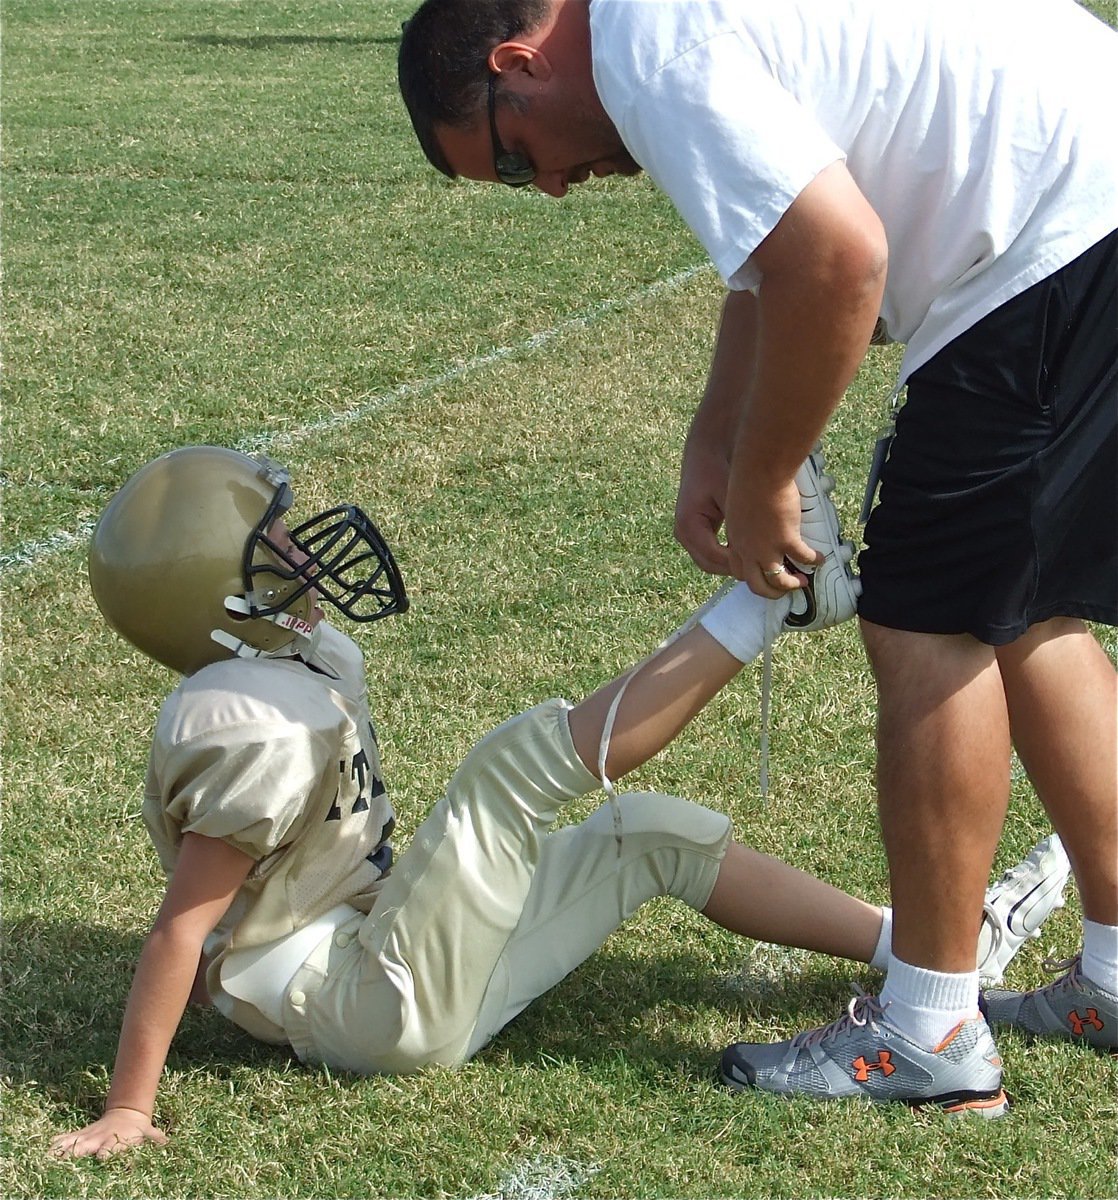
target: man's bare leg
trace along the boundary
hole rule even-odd
[[[1118,925],[1118,691],[1118,676],[1101,646],[1081,622],[1060,617],[1032,627],[1023,637],[996,652],[1006,691],[1014,744],[1035,788],[1065,846],[1072,864],[1086,918],[1108,925]]]
[[[1113,1052],[1118,1044],[1118,752],[1115,742],[1118,708],[1114,667],[1088,630],[1077,619],[1057,618],[1033,627],[1024,637],[998,651],[1015,744],[1041,799],[1063,839],[1074,870],[1084,910],[1083,935],[1079,954],[1069,959],[1067,972],[1046,986],[1029,991],[996,990],[986,993],[987,1012],[992,1025],[1016,1027],[1033,1034],[1066,1038]]]
[[[878,793],[883,838],[889,863],[894,915],[893,954],[912,965],[942,972],[969,972],[974,970],[978,924],[987,881],[1008,802],[1010,746],[1009,723],[1001,677],[993,649],[968,636],[929,635],[889,629],[863,621],[863,633],[878,685]]]
[[[878,684],[878,778],[879,808],[893,896],[892,952],[881,997],[857,997],[846,1016],[805,1036],[774,1044],[738,1043],[724,1051],[720,1075],[730,1087],[834,1097],[845,1096],[936,1105],[953,1112],[972,1111],[988,1117],[1002,1115],[1007,1107],[996,1048],[978,1009],[977,939],[985,886],[1008,801],[1009,720],[994,650],[969,637],[927,635],[890,629],[862,621],[863,635]]]

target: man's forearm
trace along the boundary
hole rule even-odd
[[[887,249],[876,217],[855,190],[843,168],[835,167],[810,184],[755,255],[764,273],[756,306],[756,334],[753,370],[735,439],[734,468],[777,486],[790,480],[811,449],[859,369],[879,315],[887,267]]]
[[[704,394],[696,413],[692,428],[695,435],[715,445],[721,445],[728,452],[733,443],[754,373],[758,324],[757,299],[751,292],[728,292],[725,298]]]

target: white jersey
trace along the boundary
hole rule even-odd
[[[1071,0],[639,0],[591,0],[594,78],[599,95],[630,153],[672,200],[731,289],[757,288],[762,276],[750,257],[805,186],[829,165],[842,160],[884,224],[891,256],[881,315],[888,339],[907,343],[903,377],[995,308],[1075,259],[1118,226],[1118,146],[1112,126],[1118,107],[1118,35]]]
[[[232,659],[214,664],[183,680],[162,706],[153,741],[146,782],[143,817],[165,872],[173,873],[185,832],[224,840],[254,859],[256,864],[206,946],[212,962],[207,981],[216,1006],[258,1035],[281,1041],[280,1030],[259,1029],[259,1021],[236,1012],[238,1003],[220,989],[221,964],[227,953],[270,944],[306,926],[343,902],[367,914],[390,865],[393,812],[383,784],[375,734],[368,710],[362,654],[353,641],[324,622],[311,667],[294,659]]]

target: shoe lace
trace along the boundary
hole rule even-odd
[[[1000,914],[994,902],[987,898],[983,904],[982,926],[989,931],[990,943],[983,952],[980,967],[985,968],[998,963],[1004,951],[1013,948],[1004,916]],[[1012,882],[1016,876],[1023,873],[1022,865],[1018,864],[1003,875],[999,883]],[[1019,935],[1022,938],[1040,938],[1040,928]],[[997,885],[989,891],[988,896],[996,896]],[[999,976],[1005,964],[998,965]]]
[[[990,890],[995,893],[1000,887],[1013,883],[1019,877],[1027,873],[1032,869],[1032,865],[1028,859],[1017,863],[1011,866],[1005,870],[999,879]]]
[[[853,1028],[863,1028],[868,1025],[873,1033],[878,1033],[878,1022],[883,1016],[888,1005],[882,1005],[877,997],[864,991],[861,985],[854,985],[854,994],[848,1003],[846,1011],[841,1017],[827,1025],[801,1033],[791,1041],[798,1048],[814,1045],[834,1038]]]
[[[1005,939],[1005,929],[1003,923],[999,918],[995,907],[987,899],[983,906],[983,921],[990,930],[991,938],[991,945],[986,956],[990,960],[1000,955]]]
[[[772,661],[774,644],[781,632],[787,609],[777,600],[770,600],[766,606],[762,664],[759,781],[761,799],[768,799],[769,785],[770,735],[771,721]]]
[[[1005,870],[998,880],[989,890],[983,906],[983,920],[990,926],[992,939],[992,953],[999,953],[1005,940],[1005,927],[990,896],[996,898],[1001,890],[1013,884],[1017,879],[1030,871],[1031,867],[1027,860],[1015,864]],[[1038,930],[1031,936],[1039,936]]]
[[[1046,972],[1061,976],[1041,990],[1050,993],[1054,993],[1064,990],[1069,987],[1078,986],[1081,982],[1081,955],[1076,955],[1065,959],[1045,958],[1042,963],[1042,967]]]

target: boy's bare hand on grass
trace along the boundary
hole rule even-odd
[[[94,1156],[104,1159],[150,1141],[162,1146],[168,1142],[167,1135],[154,1126],[146,1115],[137,1110],[126,1108],[110,1108],[96,1121],[78,1131],[60,1135],[52,1140],[50,1150],[52,1156],[62,1158]]]

